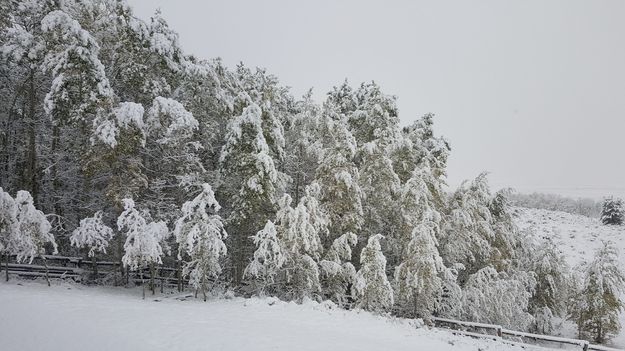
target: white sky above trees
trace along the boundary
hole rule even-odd
[[[233,67],[242,60],[246,65],[264,67],[274,74],[299,97],[312,86],[319,101],[331,87],[347,78],[353,85],[372,80],[380,84],[386,93],[397,95],[402,123],[406,124],[429,111],[435,113],[436,133],[447,137],[452,146],[448,172],[450,185],[454,186],[484,170],[489,170],[493,187],[513,187],[523,192],[538,191],[599,198],[610,193],[625,196],[625,16],[625,1],[617,0],[483,0],[473,1],[455,0],[408,1],[318,0],[314,1],[272,0],[255,1],[149,0],[130,0],[138,16],[147,19],[159,7],[173,29],[179,33],[185,51],[204,58],[221,57],[227,66]]]

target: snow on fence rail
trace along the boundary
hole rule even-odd
[[[91,259],[85,259],[81,257],[72,257],[48,255],[43,255],[34,259],[32,263],[8,263],[8,274],[11,275],[34,278],[47,276],[51,278],[70,279],[76,281],[81,281],[84,273],[93,274],[92,270],[94,263]],[[169,267],[155,267],[156,274],[154,280],[176,285],[179,279],[176,275],[180,269]],[[96,261],[97,271],[99,276],[105,275],[118,269],[120,263],[109,261]],[[136,283],[142,280],[148,280],[150,276],[149,271],[148,267],[132,272],[133,277],[131,280]],[[0,265],[0,271],[7,271],[7,263],[3,261]],[[185,286],[188,282],[188,278],[183,278],[179,281]],[[37,264],[45,260],[45,265]],[[15,256],[10,258],[14,260]]]
[[[570,345],[575,346],[584,351],[620,351],[616,349],[598,345],[594,345],[585,340],[571,339],[546,335],[529,333],[504,329],[502,326],[482,323],[462,321],[433,317],[432,319],[435,326],[454,330],[454,332],[464,335],[476,338],[484,338],[503,341],[518,342],[528,344],[528,340],[538,343],[554,343],[562,345]]]

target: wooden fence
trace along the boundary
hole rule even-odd
[[[433,317],[432,319],[436,327],[452,330],[453,333],[476,338],[483,338],[508,342],[513,342],[517,344],[529,344],[543,346],[555,344],[562,346],[563,345],[569,346],[584,351],[620,351],[620,350],[599,345],[591,344],[585,340],[572,339],[510,330],[506,329],[499,325],[472,322],[460,321],[449,319]]]
[[[94,262],[90,259],[86,259],[79,257],[72,257],[45,255],[34,259],[32,263],[8,263],[4,262],[0,263],[0,270],[4,276],[8,267],[8,274],[28,278],[46,277],[46,271],[49,278],[53,278],[66,279],[81,282],[86,278],[94,279]],[[179,269],[171,267],[157,266],[155,269],[155,275],[154,280],[161,285],[177,286],[179,283],[186,286],[188,279],[177,277],[181,273]],[[119,262],[103,261],[96,261],[98,279],[115,272],[119,272]],[[150,268],[145,268],[130,273],[128,280],[135,283],[150,280]]]

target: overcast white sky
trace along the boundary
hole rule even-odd
[[[427,112],[435,113],[436,132],[448,138],[453,148],[449,164],[449,183],[454,186],[486,169],[491,172],[491,183],[496,187],[510,186],[524,192],[537,191],[562,193],[566,195],[599,197],[612,193],[625,196],[625,20],[625,1],[575,0],[409,1],[318,0],[312,1],[266,0],[262,1],[130,0],[138,16],[147,20],[157,7],[177,32],[186,51],[201,57],[221,57],[230,68],[242,60],[246,65],[266,67],[298,96],[313,86],[318,100],[334,85],[346,78],[355,85],[363,81],[376,80],[386,92],[397,96],[402,122],[406,124]]]

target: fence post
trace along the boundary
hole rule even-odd
[[[497,336],[501,338],[502,336],[502,328],[503,327],[499,326],[496,328],[496,332]]]

